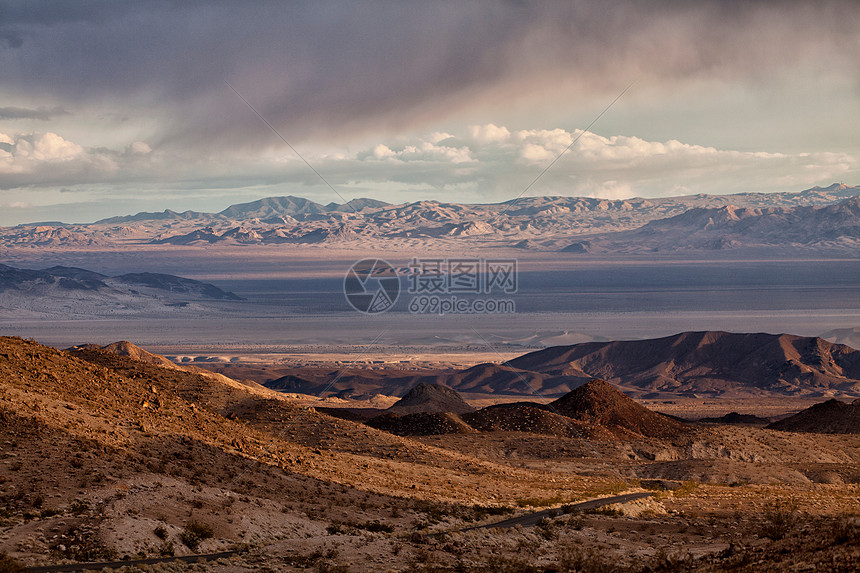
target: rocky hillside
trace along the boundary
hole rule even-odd
[[[804,432],[834,434],[860,434],[860,398],[850,403],[844,402],[834,399],[814,405],[790,417],[775,422],[768,426],[769,429],[796,432]]]
[[[683,333],[663,338],[633,341],[600,342],[554,347],[530,353],[510,361],[508,365],[520,370],[539,373],[544,376],[544,390],[567,380],[580,380],[598,377],[629,390],[655,394],[662,392],[711,395],[774,393],[796,395],[844,392],[850,395],[860,395],[860,352],[847,346],[831,343],[819,338],[758,333],[749,334],[707,331]]]
[[[388,412],[398,414],[433,413],[451,412],[452,413],[461,414],[474,411],[475,408],[466,403],[457,392],[446,386],[438,384],[421,383],[411,389],[397,402],[388,408]]]
[[[445,387],[438,388],[428,384],[420,384],[384,414],[370,419],[367,423],[373,427],[386,430],[399,435],[431,435],[480,432],[515,432],[595,439],[606,439],[640,437],[667,437],[676,436],[690,429],[686,424],[648,410],[604,381],[595,379],[549,404],[525,402],[492,406],[476,411],[465,403],[455,391]],[[452,408],[459,407],[469,411],[456,413]],[[394,409],[405,400],[404,407]]]
[[[652,437],[666,437],[679,434],[686,429],[685,424],[649,410],[636,402],[603,380],[593,379],[548,405],[547,408],[564,416],[587,424],[606,428],[611,431],[626,430],[636,434]]]
[[[845,396],[860,397],[860,350],[818,338],[779,334],[702,331],[682,333],[662,338],[630,341],[593,342],[551,347],[528,353],[502,364],[485,363],[461,370],[429,371],[418,373],[395,371],[384,376],[372,371],[352,370],[336,373],[296,369],[292,374],[265,383],[269,387],[286,391],[313,394],[332,392],[382,393],[395,396],[419,384],[443,385],[461,392],[532,396],[536,393],[556,399],[594,378],[604,379],[631,396],[651,399],[678,395],[693,396]]]
[[[785,433],[746,427],[708,426],[663,439],[570,418],[530,403],[491,408],[472,413],[386,414],[397,424],[406,421],[423,436],[405,438],[295,405],[279,394],[168,367],[129,343],[60,351],[18,338],[0,337],[0,570],[19,571],[18,562],[27,566],[237,552],[191,568],[221,571],[261,569],[374,572],[390,569],[406,570],[431,559],[445,571],[467,566],[476,571],[529,571],[520,555],[559,571],[584,562],[575,554],[555,561],[559,544],[607,553],[600,570],[607,570],[633,555],[652,555],[655,543],[702,544],[722,562],[731,557],[722,539],[729,535],[755,550],[741,565],[791,555],[794,569],[813,570],[796,555],[820,546],[814,564],[848,571],[857,536],[842,527],[831,541],[819,520],[853,507],[860,471],[857,436]],[[539,527],[466,529],[493,524],[515,508],[550,508],[637,488],[641,480],[698,481],[640,507],[636,502],[603,514],[548,516]],[[777,490],[805,502],[803,532],[814,522],[815,536],[791,546],[768,546],[756,521]],[[615,425],[628,410],[624,397],[595,381],[552,405],[584,419]],[[674,561],[639,563],[629,570],[674,570]],[[712,560],[699,562],[701,571],[715,571]],[[532,431],[542,426],[554,431],[547,436]],[[444,435],[425,435],[434,428],[447,429]],[[487,547],[503,554],[487,560]],[[436,533],[456,533],[442,543]]]

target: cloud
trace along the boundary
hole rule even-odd
[[[14,149],[12,156],[20,160],[38,162],[55,162],[68,161],[78,158],[83,155],[84,151],[83,147],[65,139],[54,133],[48,132],[43,134],[19,135],[14,143]]]
[[[49,132],[40,134],[18,134],[13,137],[6,134],[0,133],[0,143],[4,144],[0,156],[0,172],[13,173],[26,171],[37,168],[40,164],[49,163],[69,162],[82,157],[84,153],[84,148],[63,138],[55,133]]]
[[[472,139],[480,143],[499,143],[507,141],[511,135],[510,131],[505,127],[500,127],[493,124],[487,124],[485,125],[474,125],[469,127],[469,134]]]
[[[43,107],[36,109],[10,106],[8,107],[0,107],[0,120],[7,119],[34,119],[44,121],[50,120],[62,115],[70,115],[70,112],[61,107],[55,107],[49,108]]]
[[[104,181],[118,176],[127,177],[135,174],[131,164],[123,159],[127,154],[103,148],[88,149],[53,132],[42,133],[20,133],[12,135],[0,133],[0,189],[12,189],[24,187],[34,188],[69,183],[73,185],[78,184]]]
[[[152,148],[146,143],[141,141],[135,141],[130,144],[126,149],[126,154],[130,155],[134,155],[141,156],[150,154],[152,152]]]
[[[722,149],[673,140],[653,141],[626,135],[605,136],[580,130],[548,129],[516,130],[494,124],[467,127],[462,132],[432,132],[424,136],[372,143],[357,152],[305,153],[305,158],[337,189],[365,188],[364,194],[390,201],[399,201],[399,191],[452,201],[477,200],[505,200],[516,196],[540,175],[528,193],[535,195],[580,195],[612,198],[638,196],[655,197],[685,192],[716,193],[799,190],[817,184],[827,184],[859,172],[860,158],[847,152],[812,152],[796,154]],[[84,193],[93,185],[113,185],[110,195],[137,194],[140,188],[181,188],[183,193],[261,188],[260,194],[282,194],[285,186],[294,194],[317,194],[323,183],[301,160],[289,153],[250,158],[238,153],[225,153],[205,158],[168,154],[153,149],[145,142],[135,141],[118,149],[87,148],[51,132],[9,135],[0,133],[0,172],[4,189],[62,186],[71,192]]]
[[[649,141],[638,137],[619,135],[607,137],[579,130],[513,130],[495,125],[471,126],[462,136],[452,135],[440,141],[432,134],[395,147],[380,143],[350,159],[318,165],[331,181],[363,180],[369,184],[376,177],[406,185],[434,185],[441,196],[452,186],[457,186],[459,194],[467,186],[474,197],[502,200],[515,196],[538,176],[554,160],[564,153],[529,191],[532,195],[581,195],[614,198],[635,196],[663,196],[685,192],[723,193],[749,191],[799,190],[804,186],[830,182],[860,169],[860,158],[848,153],[823,152],[794,154],[724,149],[681,142],[677,140]],[[447,141],[462,142],[462,148],[444,147]],[[377,167],[384,164],[384,172]]]
[[[156,148],[258,151],[279,143],[223,82],[227,78],[290,142],[359,140],[368,135],[427,131],[450,117],[495,112],[505,114],[513,107],[542,111],[555,102],[572,109],[605,101],[635,78],[645,86],[637,97],[657,99],[699,82],[743,82],[758,86],[775,77],[791,77],[800,66],[843,77],[856,73],[856,55],[860,46],[860,5],[851,0],[735,2],[725,0],[630,2],[426,2],[371,3],[261,2],[250,5],[225,1],[138,3],[93,2],[63,5],[38,0],[5,6],[0,23],[0,68],[4,75],[2,94],[14,98],[48,97],[77,111],[93,105],[122,112],[146,110],[151,144]],[[505,137],[490,131],[472,137]]]

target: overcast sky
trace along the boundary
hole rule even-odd
[[[795,191],[839,181],[860,185],[860,2],[814,2],[666,1],[625,3],[602,0],[585,2],[171,2],[0,2],[0,225],[45,220],[83,221],[144,210],[220,210],[230,204],[275,195],[299,195],[324,203],[342,201],[231,89],[240,93],[345,199],[366,196],[397,203],[425,199],[495,203],[515,197],[579,136],[568,152],[528,191],[528,195],[581,195],[611,198],[753,191]],[[582,131],[629,86],[627,90],[584,135]]]

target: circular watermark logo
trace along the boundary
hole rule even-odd
[[[395,305],[400,293],[400,279],[394,267],[383,259],[365,259],[355,263],[348,271],[344,279],[344,293],[349,304],[357,311],[368,314],[375,314],[385,312]]]

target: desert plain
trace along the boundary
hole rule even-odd
[[[404,239],[392,229],[301,240],[316,229],[343,225],[341,210],[293,223],[295,242],[264,243],[265,229],[286,226],[257,216],[242,224],[264,230],[239,236],[231,219],[201,236],[195,229],[212,223],[210,215],[150,216],[35,232],[36,227],[5,229],[0,404],[3,567],[103,567],[172,571],[714,571],[857,570],[860,457],[857,423],[860,376],[858,280],[860,266],[850,224],[841,219],[841,239],[742,243],[747,228],[735,224],[739,238],[734,245],[688,245],[655,247],[617,248],[619,238],[593,238],[582,248],[563,250],[570,230],[557,209],[535,244],[523,244],[522,230],[477,230],[481,239],[426,230],[429,222],[467,209],[423,204],[397,208],[396,222],[423,213]],[[496,314],[410,313],[405,276],[400,299],[387,313],[363,314],[348,306],[343,277],[354,262],[375,257],[405,269],[413,259],[515,259],[517,266],[516,311]],[[634,230],[648,224],[644,208],[617,203],[593,207],[603,219]],[[742,212],[713,207],[731,220],[797,216],[818,223],[819,212]],[[835,187],[781,198],[791,205],[812,194],[852,194],[857,188]],[[830,195],[827,204],[854,211],[852,200]],[[379,219],[388,207],[370,206],[365,217]]]

